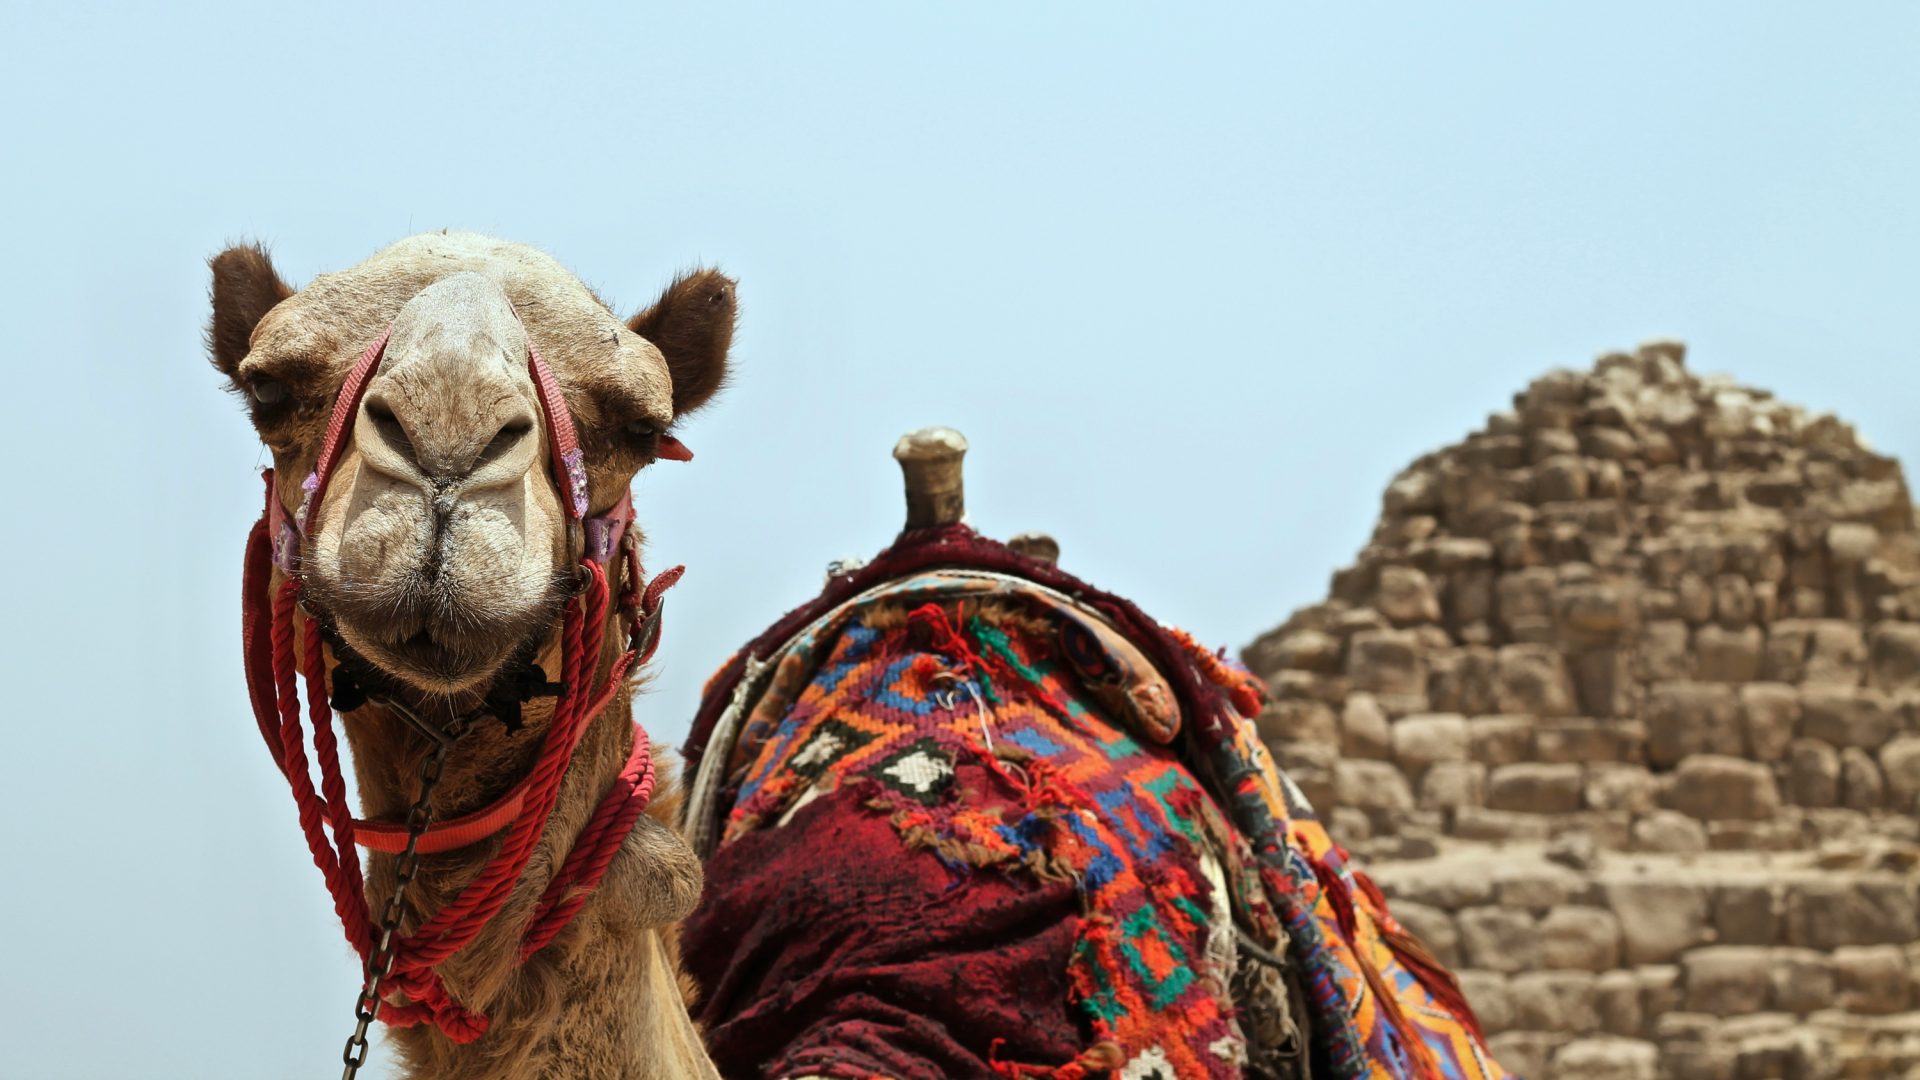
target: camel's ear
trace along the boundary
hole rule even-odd
[[[737,316],[736,282],[715,270],[703,269],[679,276],[653,305],[633,317],[627,325],[662,351],[672,377],[674,414],[682,415],[702,406],[724,385],[727,375],[727,360]]]
[[[231,246],[210,260],[212,315],[207,337],[213,364],[231,379],[249,349],[253,329],[269,310],[294,292],[277,274],[265,249],[257,244]]]

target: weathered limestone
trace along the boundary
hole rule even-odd
[[[1464,442],[1419,458],[1388,487],[1374,536],[1354,567],[1336,574],[1330,596],[1247,648],[1243,659],[1275,689],[1259,729],[1344,842],[1365,858],[1406,926],[1457,972],[1504,1064],[1534,1079],[1920,1077],[1920,534],[1899,464],[1866,448],[1848,425],[1688,368],[1680,343],[1655,342],[1538,379]]]

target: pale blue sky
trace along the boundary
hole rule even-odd
[[[1920,7],[1902,4],[1369,5],[1362,12],[1157,5],[736,5],[700,12],[607,6],[207,4],[165,11],[2,1],[0,266],[16,496],[0,539],[6,575],[0,656],[11,701],[0,757],[0,1071],[27,1078],[332,1076],[358,977],[246,708],[236,639],[240,542],[258,507],[258,444],[203,359],[204,259],[230,238],[262,238],[295,281],[350,264],[415,229],[470,227],[543,246],[628,311],[695,259],[717,262],[742,280],[736,388],[685,432],[699,460],[647,477],[636,492],[656,565],[690,565],[670,604],[661,676],[640,709],[657,735],[677,742],[703,678],[733,648],[815,590],[828,560],[882,546],[902,520],[893,437],[936,421],[971,437],[970,509],[985,532],[1054,531],[1070,567],[1215,642],[1238,645],[1313,598],[1368,534],[1383,483],[1413,456],[1461,436],[1535,374],[1656,335],[1687,338],[1694,362],[1854,420],[1875,444],[1910,461],[1919,449]]]

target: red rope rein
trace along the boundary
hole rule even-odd
[[[524,784],[524,802],[495,854],[457,896],[411,933],[396,939],[390,980],[409,1000],[384,1003],[379,1017],[392,1027],[432,1023],[455,1042],[470,1042],[486,1032],[488,1018],[463,1006],[444,988],[436,967],[470,943],[498,915],[520,883],[545,830],[569,764],[591,721],[607,707],[638,657],[631,648],[618,656],[597,686],[592,679],[605,639],[610,587],[603,567],[585,560],[588,584],[580,601],[566,605],[561,632],[563,689],[535,764]],[[282,768],[296,801],[301,829],[316,866],[321,870],[347,938],[365,963],[377,937],[367,900],[328,698],[326,661],[319,627],[311,617],[301,623],[302,664],[295,666],[295,624],[301,581],[288,577],[272,596],[270,619],[271,677]],[[519,956],[523,963],[548,944],[569,923],[595,889],[651,798],[655,779],[648,738],[636,726],[634,747],[627,763],[543,891],[522,934]],[[320,781],[316,790],[309,772],[297,682],[303,678]],[[643,604],[634,603],[634,619],[646,618]],[[265,599],[249,595],[249,606]],[[639,584],[629,586],[637,600]]]

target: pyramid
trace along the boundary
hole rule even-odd
[[[1896,460],[1873,452],[1848,424],[1686,366],[1684,345],[1663,340],[1540,377],[1462,442],[1417,459],[1387,486],[1377,527],[1352,565],[1334,573],[1327,599],[1301,609],[1242,653],[1274,691],[1259,725],[1276,756],[1393,899],[1394,912],[1460,975],[1503,1063],[1532,1078],[1920,1076],[1920,542],[1911,495]]]

